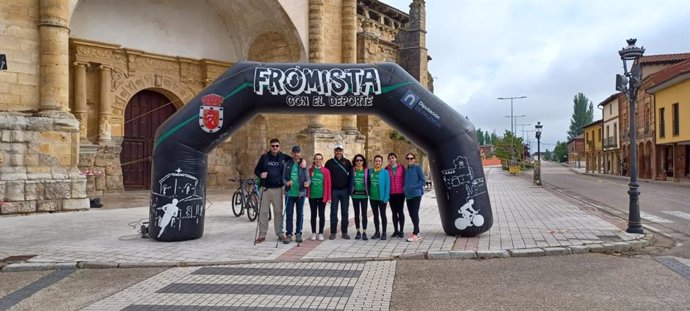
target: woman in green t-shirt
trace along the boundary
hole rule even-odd
[[[352,160],[354,165],[350,177],[350,194],[352,199],[355,215],[355,223],[357,232],[355,238],[357,240],[361,239],[366,241],[368,238],[366,233],[368,220],[368,206],[367,202],[368,198],[368,191],[367,186],[368,182],[367,165],[365,157],[360,154],[356,154]],[[361,227],[364,231],[360,231],[360,221],[361,223]],[[360,219],[360,214],[361,216],[361,222]]]

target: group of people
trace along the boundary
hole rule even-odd
[[[302,243],[304,202],[308,199],[311,215],[311,233],[310,240],[324,240],[325,214],[326,204],[330,202],[330,234],[327,239],[333,240],[337,237],[338,219],[340,215],[340,230],[342,239],[352,239],[348,233],[349,223],[349,203],[352,199],[356,232],[354,239],[361,240],[377,239],[386,240],[388,223],[386,207],[390,204],[392,217],[393,231],[390,238],[405,238],[404,228],[405,220],[404,206],[406,202],[413,226],[413,230],[406,241],[413,242],[421,239],[419,228],[419,209],[425,185],[425,178],[422,170],[416,163],[416,156],[410,152],[406,156],[407,165],[399,165],[396,153],[389,153],[387,157],[388,165],[384,167],[382,155],[376,155],[373,160],[373,168],[368,166],[366,158],[361,154],[357,154],[350,160],[344,157],[344,147],[338,143],[334,148],[334,156],[324,162],[324,156],[320,153],[314,154],[312,165],[307,165],[307,161],[301,157],[301,147],[292,146],[290,157],[280,151],[280,142],[276,137],[270,140],[270,150],[261,156],[255,168],[255,175],[261,179],[261,185],[263,190],[259,213],[259,230],[255,242],[260,243],[265,241],[268,228],[269,209],[272,207],[274,215],[283,215],[283,201],[285,201],[285,234],[282,227],[283,221],[282,217],[274,217],[274,231],[279,240],[288,245],[293,241]],[[374,233],[369,237],[367,233],[369,203],[371,206],[374,219]]]

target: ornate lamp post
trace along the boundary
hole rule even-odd
[[[537,141],[537,153],[538,157],[537,162],[534,169],[534,184],[537,185],[541,185],[542,183],[541,178],[540,147],[540,143],[541,133],[543,125],[541,125],[539,121],[535,126],[535,134]]]
[[[637,134],[635,104],[637,92],[641,81],[641,72],[639,64],[637,60],[642,57],[645,50],[644,47],[635,47],[636,39],[627,39],[628,46],[621,49],[619,53],[624,65],[624,75],[616,74],[616,90],[626,94],[629,102],[629,112],[628,112],[630,123],[629,133],[630,139],[629,148],[630,180],[628,193],[629,195],[629,215],[628,226],[625,232],[643,234],[644,232],[641,223],[639,204],[637,152],[636,144]],[[631,67],[628,72],[628,62],[631,61]]]

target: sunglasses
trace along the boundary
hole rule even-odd
[[[412,157],[408,157],[405,159],[409,160],[413,160],[416,158]]]
[[[356,159],[355,162],[363,162],[363,159]]]
[[[279,145],[271,145],[272,148],[278,148],[281,146]]]

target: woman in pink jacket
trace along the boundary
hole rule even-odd
[[[392,212],[392,216],[394,232],[391,236],[391,238],[395,237],[402,238],[404,237],[404,233],[403,229],[405,220],[404,211],[404,205],[405,199],[404,186],[405,170],[404,166],[397,163],[397,155],[394,153],[388,153],[388,160],[389,164],[386,168],[390,177],[390,204]]]
[[[311,183],[307,191],[311,213],[311,221],[312,235],[310,240],[316,240],[323,241],[324,237],[323,232],[325,224],[325,209],[326,203],[330,203],[331,199],[331,177],[330,172],[327,168],[323,166],[323,157],[320,153],[314,154],[314,160],[312,165],[309,169],[309,175],[311,179]],[[318,213],[319,224],[318,231],[316,225],[317,217],[317,211]]]

